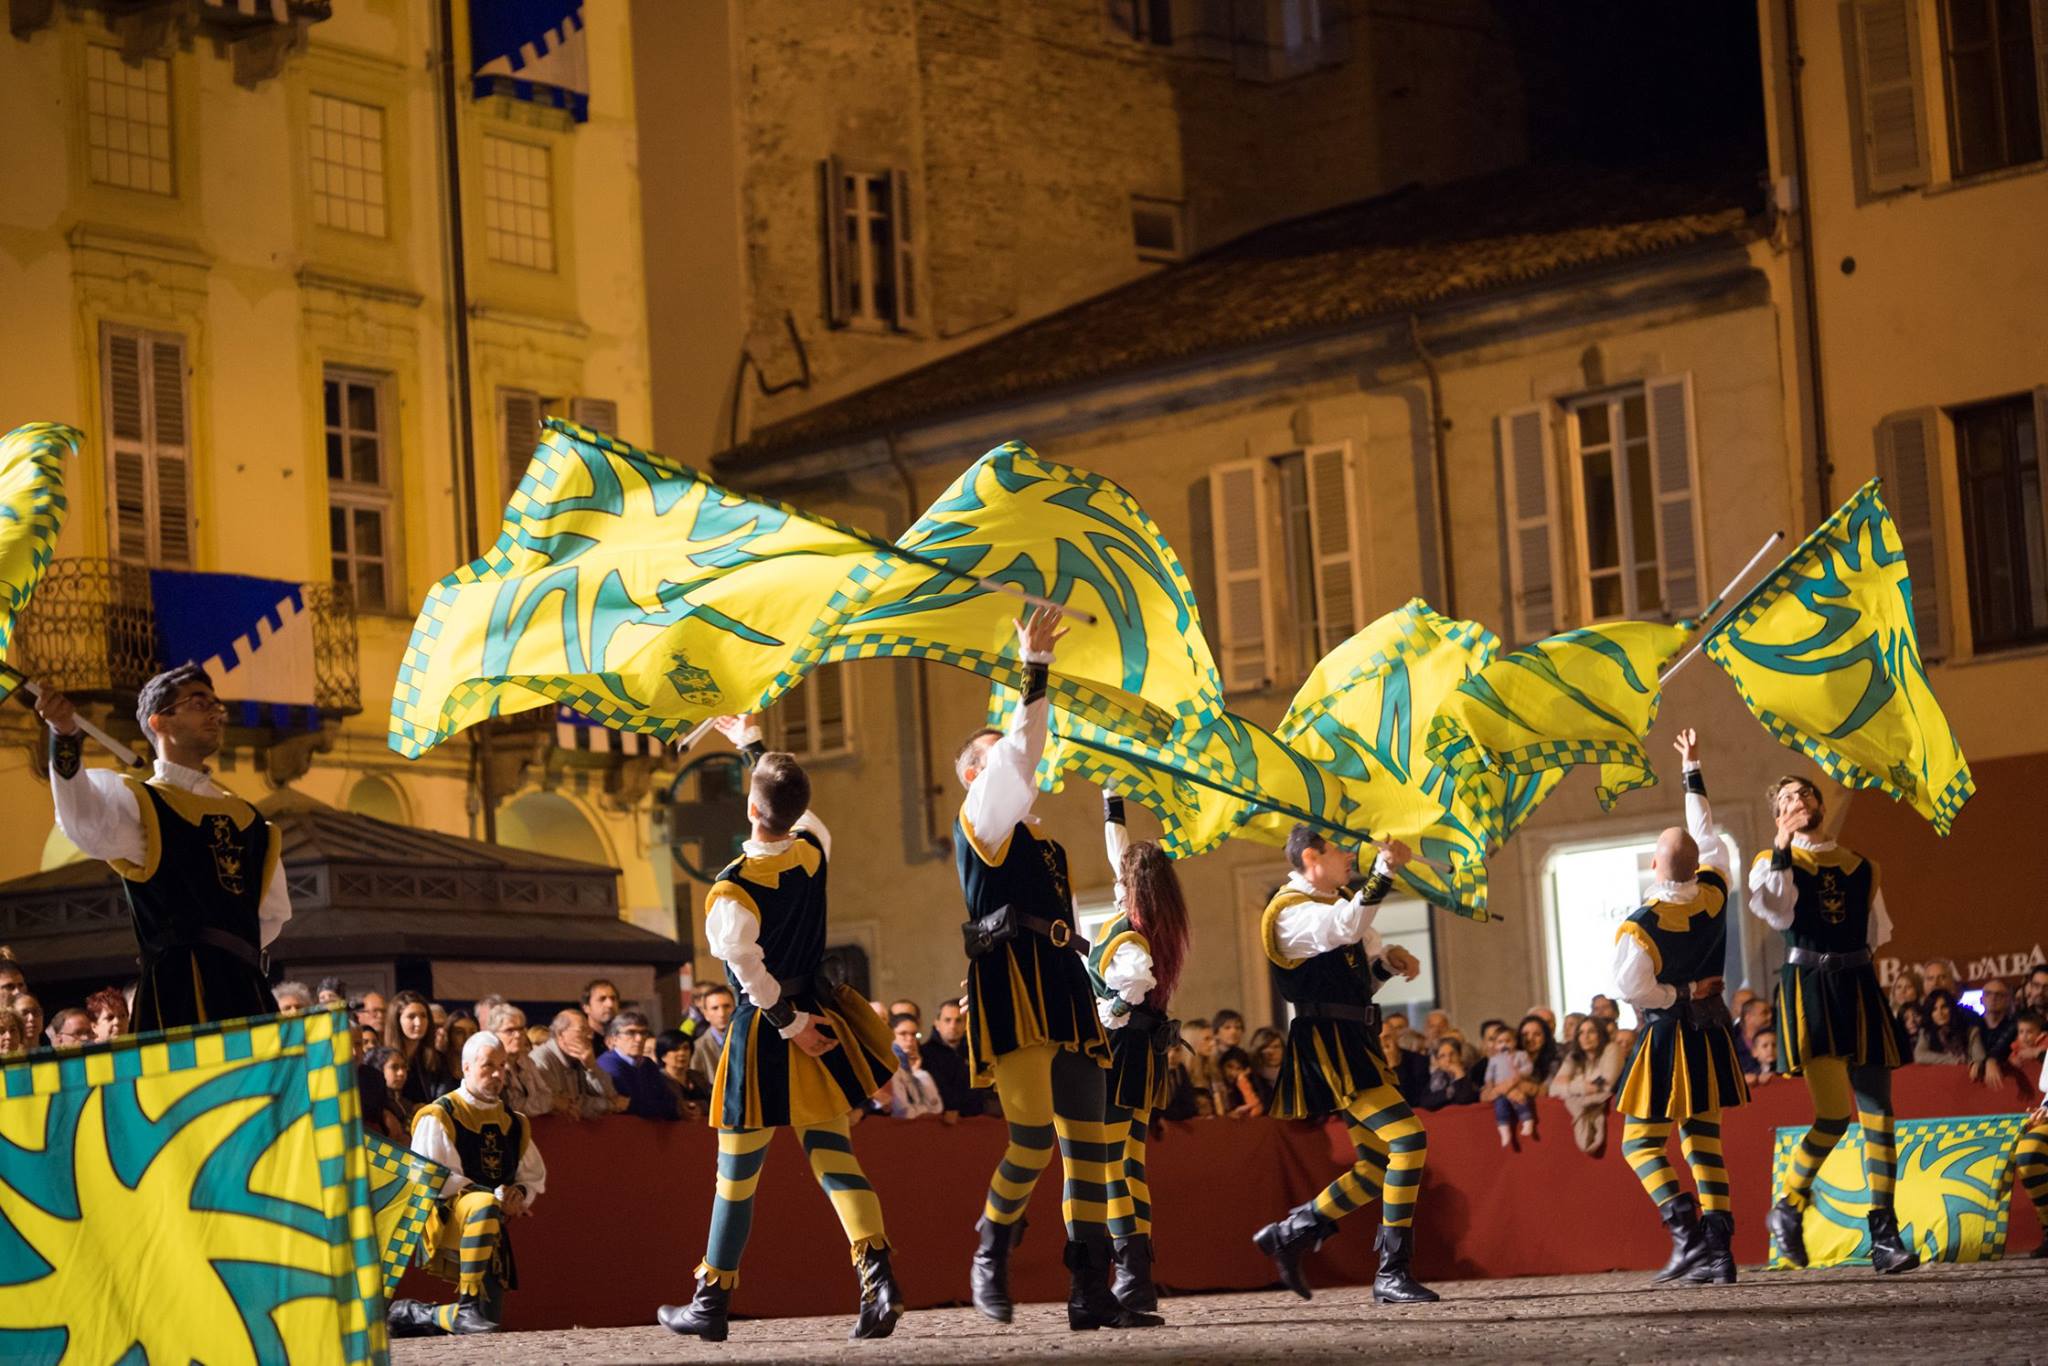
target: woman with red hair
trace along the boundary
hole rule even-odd
[[[1168,1008],[1185,960],[1189,936],[1185,903],[1171,861],[1155,842],[1130,840],[1125,823],[1124,798],[1112,788],[1105,788],[1105,838],[1114,875],[1117,916],[1106,925],[1088,955],[1089,974],[1112,1049],[1103,1126],[1105,1138],[1122,1152],[1110,1162],[1108,1221],[1116,1260],[1112,1291],[1123,1308],[1140,1314],[1157,1309],[1157,1293],[1152,1278],[1151,1215],[1145,1165],[1145,1138],[1155,1108],[1165,1103],[1170,1087],[1168,1052],[1179,1039],[1179,1022],[1168,1018]]]

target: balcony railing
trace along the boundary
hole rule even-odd
[[[132,703],[144,682],[165,666],[160,657],[149,568],[104,559],[74,558],[53,561],[18,623],[12,662],[16,668],[78,698]],[[345,584],[313,583],[299,585],[305,609],[311,618],[314,661],[314,709],[330,716],[361,711],[357,628],[351,594]],[[298,699],[260,699],[288,704]]]

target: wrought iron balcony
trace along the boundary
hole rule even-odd
[[[151,571],[146,567],[107,559],[72,558],[53,561],[18,623],[11,661],[16,668],[77,698],[132,705],[144,681],[167,666]],[[285,602],[243,625],[226,615],[233,600],[248,601],[247,579],[227,575],[181,574],[177,578],[204,608],[210,579],[219,579],[224,607],[220,626],[232,635],[223,655],[238,664],[253,661],[266,649],[311,653],[312,696],[259,697],[263,703],[303,706],[326,717],[361,711],[357,626],[348,586],[330,583],[283,585]],[[306,644],[292,641],[294,632],[304,632]],[[246,696],[248,689],[230,687],[223,690]],[[187,650],[174,663],[198,653]]]

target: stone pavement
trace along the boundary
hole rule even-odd
[[[1118,1363],[1271,1361],[1309,1363],[1379,1358],[1411,1362],[1769,1362],[1776,1366],[1808,1362],[2048,1362],[2048,1260],[1929,1268],[1887,1280],[1860,1269],[1745,1274],[1739,1286],[1647,1291],[1639,1274],[1511,1279],[1442,1284],[1443,1304],[1399,1310],[1374,1307],[1365,1288],[1322,1290],[1307,1304],[1281,1292],[1176,1298],[1166,1304],[1168,1327],[1140,1332],[1069,1333],[1057,1305],[1023,1306],[1014,1325],[999,1328],[967,1309],[914,1312],[882,1343],[847,1344],[851,1317],[735,1322],[729,1342],[713,1345],[670,1336],[651,1326],[396,1342],[391,1355],[396,1366],[539,1366],[543,1363],[814,1363],[831,1355],[873,1363],[1022,1363],[1095,1361],[1112,1355]]]

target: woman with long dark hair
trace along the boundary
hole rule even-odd
[[[1122,1151],[1111,1159],[1108,1212],[1116,1264],[1112,1292],[1124,1309],[1142,1314],[1157,1309],[1157,1293],[1152,1278],[1150,1197],[1145,1168],[1145,1138],[1154,1110],[1166,1104],[1170,1090],[1169,1051],[1179,1040],[1180,1026],[1167,1013],[1185,961],[1189,937],[1187,910],[1170,858],[1153,841],[1131,841],[1126,830],[1123,798],[1113,789],[1105,788],[1105,839],[1115,878],[1117,916],[1102,929],[1088,956],[1089,975],[1098,999],[1097,1009],[1112,1046],[1103,1132]]]
[[[390,1000],[386,1016],[384,1045],[394,1050],[408,1069],[400,1097],[414,1110],[453,1089],[454,1082],[444,1057],[433,1043],[434,1026],[429,1004],[419,992],[407,990],[397,992]]]
[[[1913,1061],[1917,1063],[1967,1065],[1975,1077],[1981,1074],[1986,1057],[1982,1029],[1957,1006],[1954,992],[1938,987],[1927,994],[1922,1003],[1922,1025],[1914,1039]]]

